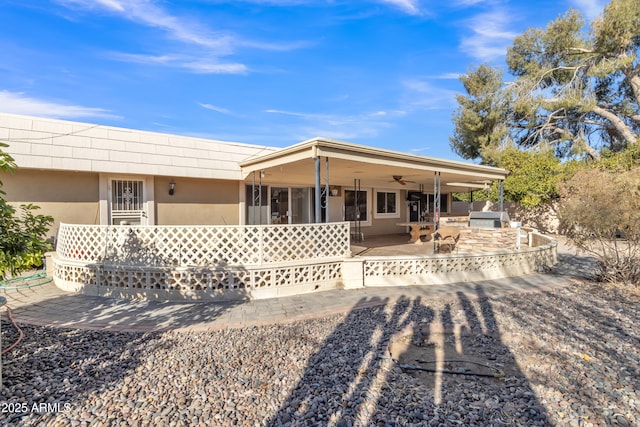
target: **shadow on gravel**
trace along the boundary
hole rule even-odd
[[[511,317],[513,329],[529,331],[529,339],[522,343],[530,357],[533,374],[532,381],[546,390],[548,399],[558,410],[555,416],[559,424],[567,424],[573,420],[588,420],[609,425],[636,425],[640,420],[640,404],[635,399],[639,385],[640,371],[640,336],[638,332],[640,321],[640,298],[617,287],[604,284],[586,282],[563,291],[539,293],[534,301],[510,296],[500,300],[500,310]]]
[[[0,390],[0,402],[3,412],[0,416],[0,425],[25,425],[32,426],[51,425],[71,425],[72,419],[65,419],[65,412],[75,411],[73,422],[78,422],[77,409],[82,408],[88,418],[103,418],[98,413],[113,415],[118,418],[127,418],[128,411],[133,409],[124,404],[113,407],[84,407],[86,398],[90,394],[99,395],[106,391],[134,389],[145,386],[138,384],[127,384],[137,369],[154,370],[154,362],[150,354],[169,354],[176,340],[170,335],[153,332],[117,332],[100,329],[101,324],[106,329],[111,325],[124,326],[157,325],[160,330],[189,326],[214,319],[241,302],[217,304],[208,303],[170,303],[114,300],[96,297],[93,305],[87,308],[86,297],[82,297],[82,304],[74,305],[75,296],[66,296],[19,307],[23,311],[51,310],[56,307],[65,312],[80,310],[70,316],[69,322],[84,322],[97,330],[72,329],[58,325],[44,327],[19,324],[25,336],[17,347],[2,356],[2,386]],[[4,350],[18,339],[18,334],[2,309],[1,342]],[[123,401],[128,400],[121,394]]]
[[[537,400],[526,377],[522,374],[509,348],[501,342],[499,329],[491,305],[479,284],[471,296],[460,292],[452,303],[438,305],[417,299],[401,298],[395,302],[371,308],[352,310],[310,359],[302,376],[274,417],[267,421],[266,426],[287,426],[332,425],[340,427],[354,426],[457,425],[487,425],[494,421],[498,425],[548,425],[548,420],[544,409]],[[406,330],[414,330],[413,341],[425,347],[427,357],[458,360],[479,343],[481,348],[487,364],[509,366],[506,377],[496,378],[428,373],[400,369],[399,363],[386,356],[390,343]],[[450,331],[463,320],[461,341],[451,347],[428,346],[428,342],[436,342],[434,330]],[[401,359],[402,355],[394,355],[393,359]]]
[[[109,333],[24,325],[20,325],[25,337],[16,348],[3,356],[3,387],[0,391],[0,400],[7,411],[3,414],[5,425],[27,425],[31,426],[46,425],[53,417],[82,405],[83,395],[90,393],[103,391],[117,386],[126,376],[131,374],[143,361],[139,359],[139,354],[145,354],[140,350],[155,340],[156,334],[126,333]],[[10,323],[2,321],[2,341],[4,348],[16,340],[17,334]]]
[[[475,285],[475,295],[470,296],[458,291],[457,296],[466,321],[462,326],[456,340],[457,348],[443,355],[443,360],[471,360],[471,363],[457,371],[455,362],[444,363],[450,372],[475,373],[481,375],[444,375],[442,385],[442,398],[441,409],[451,405],[447,395],[450,391],[453,397],[460,396],[459,387],[464,387],[462,407],[467,406],[474,409],[464,420],[464,424],[483,424],[496,422],[500,425],[549,425],[547,412],[534,393],[529,380],[522,371],[513,352],[503,338],[503,332],[497,320],[491,301],[481,285]]]
[[[320,350],[311,357],[302,377],[276,416],[267,422],[267,426],[277,426],[285,424],[298,425],[325,425],[329,423],[340,425],[351,425],[358,420],[365,420],[370,418],[376,410],[376,402],[383,397],[388,371],[385,367],[390,361],[382,357],[386,352],[392,334],[414,322],[432,322],[434,312],[422,305],[420,299],[412,301],[401,299],[392,306],[385,304],[370,308],[352,310],[345,319],[331,334],[322,345]],[[361,300],[358,305],[370,303],[372,301]]]
[[[594,279],[597,266],[597,262],[595,258],[584,254],[575,254],[565,251],[558,253],[558,264],[550,269],[551,272],[562,275],[591,280]]]

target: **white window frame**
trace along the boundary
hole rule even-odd
[[[375,189],[374,193],[375,197],[373,204],[375,205],[373,210],[374,218],[377,219],[396,218],[400,218],[400,201],[401,203],[400,195],[400,191],[393,189]],[[395,203],[396,207],[395,212],[391,213],[379,213],[377,210],[377,202],[379,193],[391,193],[395,194]]]

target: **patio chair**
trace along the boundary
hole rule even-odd
[[[452,253],[458,241],[460,232],[460,228],[453,226],[442,226],[433,234],[435,249],[434,247],[435,253],[441,253],[444,247],[450,253]]]

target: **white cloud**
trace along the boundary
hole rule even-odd
[[[150,0],[58,0],[59,3],[68,8],[88,10],[102,10],[141,25],[162,30],[169,38],[184,44],[187,48],[181,48],[180,54],[166,54],[154,55],[121,53],[111,55],[118,60],[183,68],[196,73],[219,74],[246,74],[249,70],[245,64],[220,60],[224,57],[231,55],[240,47],[270,51],[289,51],[307,47],[311,43],[299,41],[280,43],[247,40],[227,32],[215,31],[195,17],[177,17]],[[161,42],[156,45],[167,45]]]
[[[457,0],[452,3],[457,6],[468,7],[478,5],[484,3],[489,3],[494,1],[496,0]]]
[[[318,136],[339,139],[351,140],[368,137],[376,137],[383,129],[395,126],[393,120],[405,115],[404,111],[397,110],[387,111],[376,111],[359,114],[346,115],[298,112],[274,109],[268,109],[267,113],[291,116],[301,120],[297,123],[289,124],[287,132],[292,132],[294,139],[302,140]]]
[[[453,80],[459,80],[461,73],[456,73],[450,72],[452,73],[445,73],[432,77],[436,79]]]
[[[17,114],[63,119],[96,117],[109,118],[121,118],[112,114],[107,110],[99,108],[71,105],[33,98],[27,96],[23,93],[4,90],[0,92],[0,104],[3,112]]]
[[[180,19],[170,14],[153,2],[146,0],[130,0],[126,1],[108,0],[58,0],[64,6],[91,10],[100,9],[106,9],[110,12],[119,14],[123,18],[147,26],[162,29],[172,38],[190,44],[209,48],[221,54],[230,53],[232,49],[234,38],[228,34],[216,33],[201,25],[197,20],[184,18]]]
[[[246,65],[239,63],[222,63],[198,61],[194,61],[181,63],[181,66],[196,73],[207,74],[245,74],[249,71]]]
[[[431,83],[426,79],[422,78],[406,79],[402,84],[406,90],[404,103],[413,109],[426,109],[431,110],[450,109],[456,105],[456,101],[455,97],[457,92],[453,90],[443,88],[439,85],[435,85]]]
[[[597,17],[603,12],[605,4],[609,3],[604,0],[571,0],[577,9],[581,10],[584,15],[588,20],[592,20]]]
[[[191,57],[186,55],[173,55],[169,54],[161,55],[155,55],[133,54],[115,52],[107,54],[107,57],[118,61],[143,64],[147,65],[152,64],[185,69],[197,74],[245,74],[249,71],[246,65],[239,63],[228,63],[220,62],[215,59],[209,62],[195,56]]]
[[[232,115],[232,113],[230,110],[207,103],[199,103],[197,104],[204,108],[210,110],[220,113],[228,115]]]
[[[383,3],[389,4],[394,6],[400,9],[409,14],[414,15],[420,14],[421,12],[418,0],[379,0]]]
[[[495,10],[490,12],[477,15],[466,22],[467,27],[471,30],[473,34],[462,39],[460,49],[467,54],[482,61],[491,61],[505,54],[507,46],[511,44],[518,33],[508,29],[508,24],[514,19],[504,10]]]

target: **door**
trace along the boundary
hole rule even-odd
[[[270,204],[271,210],[271,224],[289,224],[289,188],[276,187],[272,187],[271,190]]]
[[[427,195],[419,192],[410,191],[408,192],[409,212],[409,222],[425,222],[427,219],[428,212]]]
[[[144,208],[144,181],[140,180],[114,180],[111,181],[110,202],[110,224],[115,225],[141,225],[145,223],[144,220],[145,215]]]
[[[291,204],[290,208],[291,216],[291,223],[296,224],[311,223],[311,207],[310,188],[291,188]]]

